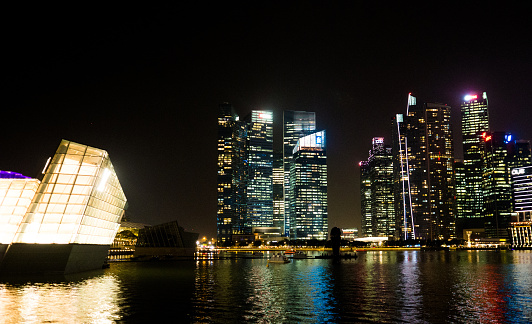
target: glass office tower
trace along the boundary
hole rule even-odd
[[[462,120],[461,124],[464,161],[465,196],[458,201],[463,201],[464,205],[461,206],[463,218],[457,220],[457,228],[460,232],[463,228],[472,228],[483,227],[483,203],[482,178],[483,156],[484,152],[482,134],[489,131],[488,101],[486,92],[481,93],[475,93],[465,96],[461,108],[461,114]]]
[[[288,201],[288,197],[290,181],[290,167],[293,156],[293,150],[300,138],[315,132],[316,128],[316,118],[314,112],[285,110],[283,113],[283,152],[284,174],[284,186],[285,208],[285,225],[284,232],[285,236],[290,237],[290,219]]]
[[[217,238],[218,242],[222,243],[230,241],[233,234],[243,234],[245,230],[246,212],[246,179],[247,174],[246,151],[246,146],[247,128],[245,123],[239,119],[232,105],[228,103],[223,103],[219,105],[218,123],[217,172]]]
[[[325,131],[320,131],[300,138],[293,150],[293,158],[291,162],[290,173],[290,182],[289,203],[291,224],[290,235],[291,239],[311,239],[326,240],[328,236],[327,190],[327,171],[326,138]]]
[[[390,237],[394,237],[396,226],[394,200],[393,156],[391,147],[384,145],[384,138],[380,137],[372,138],[372,148],[369,153],[368,161],[360,164],[362,173],[362,185],[361,192],[364,209],[362,226],[364,231],[363,235],[367,237],[371,236]]]
[[[508,147],[511,145],[507,139],[511,139],[511,135],[504,132],[486,132],[482,134],[484,155],[482,172],[483,178],[482,188],[483,190],[483,211],[486,235],[489,238],[509,238],[509,228],[512,210],[512,202]]]
[[[370,173],[370,169],[368,161],[359,161],[360,173],[360,190],[361,198],[362,232],[362,237],[371,237],[373,234],[373,222],[371,202],[372,202],[372,191],[371,185],[372,183]]]
[[[272,178],[273,174],[273,111],[267,111],[253,110],[250,115],[246,118],[247,126],[247,192],[246,197],[247,209],[245,227],[246,225],[246,233],[251,233],[253,227],[273,227],[273,182]]]

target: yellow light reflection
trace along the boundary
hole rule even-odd
[[[119,306],[119,282],[113,275],[104,275],[73,283],[48,283],[36,284],[32,283],[19,286],[13,286],[9,284],[0,284],[0,322],[6,323],[112,323],[121,319]]]

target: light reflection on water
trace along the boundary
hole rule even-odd
[[[180,322],[211,323],[243,322],[264,323],[336,323],[526,323],[532,321],[532,253],[525,251],[501,252],[485,251],[430,252],[408,251],[404,252],[361,252],[357,260],[343,260],[339,265],[324,259],[293,260],[290,264],[268,264],[266,259],[237,259],[147,263],[115,263],[108,269],[78,277],[48,280],[28,278],[15,280],[0,278],[0,323],[106,323],[153,322],[166,321],[170,318]]]
[[[18,284],[0,283],[0,323],[113,323],[121,318],[118,303],[119,282],[114,275],[101,275],[96,277],[88,278],[78,282],[47,282]]]

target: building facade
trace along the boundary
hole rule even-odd
[[[293,150],[293,158],[291,162],[290,173],[289,209],[291,223],[290,228],[290,238],[298,240],[307,240],[311,239],[326,240],[328,236],[327,185],[327,165],[326,142],[326,135],[325,131],[320,131],[300,138]]]
[[[372,148],[369,153],[368,161],[360,164],[361,168],[361,180],[364,187],[361,191],[363,205],[363,223],[362,225],[364,237],[374,237],[379,236],[394,237],[396,229],[396,224],[394,200],[394,195],[393,160],[391,147],[384,145],[384,138],[377,137],[372,139]]]
[[[246,199],[246,185],[247,175],[246,148],[247,128],[244,122],[240,121],[239,118],[231,104],[227,103],[219,104],[218,122],[217,165],[217,238],[218,242],[229,242],[233,234],[244,234],[245,230],[246,212],[247,208]]]
[[[463,185],[466,189],[462,196],[457,199],[461,204],[459,207],[461,212],[457,221],[457,229],[460,233],[467,228],[478,228],[483,227],[483,216],[484,200],[482,186],[483,178],[482,173],[484,152],[482,134],[489,131],[488,99],[486,92],[481,93],[475,93],[465,96],[461,106],[461,126],[462,132],[464,179]]]
[[[513,203],[515,214],[514,218],[510,225],[510,230],[512,242],[512,247],[517,248],[524,248],[528,249],[532,248],[532,165],[522,167],[512,168],[511,173],[513,197]]]
[[[299,139],[316,131],[316,118],[314,112],[300,111],[287,110],[283,112],[283,154],[284,176],[284,185],[285,213],[284,217],[285,219],[284,235],[289,238],[290,234],[290,219],[288,201],[288,194],[290,190],[290,168],[293,157],[293,151]]]
[[[416,98],[409,95],[409,102],[406,116],[398,115],[393,119],[394,133],[394,150],[395,159],[394,168],[396,195],[396,214],[400,215],[398,225],[401,230],[403,238],[409,238],[439,240],[451,239],[455,237],[454,180],[454,153],[452,143],[452,136],[450,115],[451,107],[447,105],[438,103],[430,103],[418,104]]]
[[[246,118],[247,126],[247,144],[246,151],[247,169],[246,202],[247,206],[245,226],[246,228],[245,232],[250,234],[253,227],[273,227],[273,112],[269,111],[253,110],[250,115]]]
[[[509,165],[509,146],[511,146],[511,135],[504,132],[485,132],[481,134],[483,149],[482,187],[483,197],[483,213],[486,238],[508,239],[512,210],[513,209],[512,202],[511,183]]]
[[[50,158],[43,172],[43,177],[39,184],[23,217],[20,221],[8,249],[4,249],[0,269],[4,273],[49,273],[66,274],[101,268],[117,232],[127,201],[107,152],[103,150],[65,140],[62,140],[54,156]],[[36,184],[32,182],[22,190],[20,184],[10,188],[5,196],[10,198],[15,191],[20,193],[19,198],[20,206],[25,205]],[[4,199],[2,203],[12,207],[12,201]],[[11,216],[9,222],[17,220]]]

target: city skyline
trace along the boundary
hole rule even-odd
[[[346,4],[300,3],[283,4],[274,2],[266,4],[219,5],[203,8],[185,6],[149,8],[108,8],[104,13],[97,7],[63,16],[52,9],[23,11],[18,8],[7,8],[11,16],[2,22],[8,56],[2,85],[9,124],[2,128],[0,169],[36,177],[60,140],[66,139],[108,149],[130,204],[128,214],[134,221],[155,224],[176,220],[188,230],[214,236],[216,229],[216,117],[218,104],[227,101],[232,103],[241,117],[253,110],[271,110],[278,121],[284,109],[316,112],[317,129],[328,129],[329,226],[360,227],[359,182],[356,163],[367,158],[368,144],[373,137],[382,137],[391,144],[390,118],[405,111],[408,93],[413,92],[425,101],[448,103],[454,130],[458,135],[461,100],[470,90],[486,91],[490,99],[490,124],[492,131],[506,131],[519,138],[532,139],[528,94],[532,92],[530,46],[526,41],[530,23],[523,15],[527,10],[518,6],[501,7],[490,4],[430,5],[392,4],[382,7],[357,3]],[[460,150],[461,137],[454,136],[455,151]],[[282,126],[274,125],[275,136]]]

